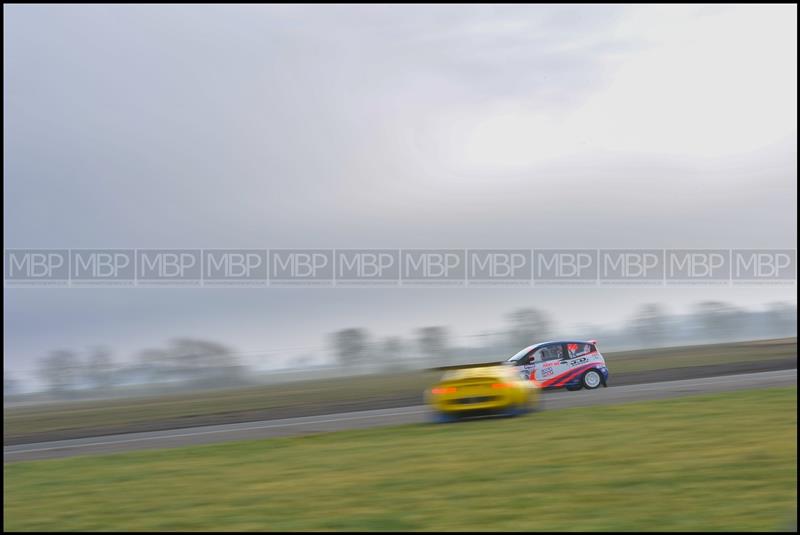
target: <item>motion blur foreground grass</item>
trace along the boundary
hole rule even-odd
[[[5,468],[4,520],[6,530],[560,530],[787,530],[796,526],[797,442],[797,388],[775,388],[612,406],[544,412],[516,419],[478,420],[446,425],[415,425],[115,455],[7,464]]]

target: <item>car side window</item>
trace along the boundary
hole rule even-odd
[[[593,348],[591,344],[583,343],[568,343],[567,347],[569,358],[574,358],[583,356],[592,352]]]
[[[593,351],[592,344],[584,344],[577,342],[574,342],[567,344],[567,353],[571,359],[578,357],[582,357],[583,355],[587,355]]]
[[[543,362],[561,359],[563,355],[562,353],[562,349],[560,344],[556,344],[554,345],[546,346],[537,350],[535,354],[536,362]]]

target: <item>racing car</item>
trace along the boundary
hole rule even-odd
[[[517,370],[522,378],[530,379],[543,389],[564,388],[568,390],[595,389],[601,386],[606,387],[610,375],[603,356],[597,348],[596,340],[581,341],[563,340],[545,342],[526,347],[502,363]]]
[[[463,416],[500,415],[516,416],[536,409],[539,402],[539,388],[537,384],[520,375],[516,369],[496,363],[486,365],[449,367],[440,381],[425,393],[426,401],[432,406],[436,422],[451,422]]]

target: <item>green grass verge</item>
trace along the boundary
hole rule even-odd
[[[5,465],[4,521],[6,530],[520,530],[529,531],[552,530],[786,530],[796,526],[797,485],[797,388],[773,388],[602,407],[559,410],[513,419],[481,420],[441,426],[425,424],[82,458],[15,463]]]
[[[205,425],[363,409],[379,407],[382,401],[401,400],[405,403],[422,403],[422,391],[440,377],[441,372],[425,371],[360,377],[356,380],[348,378],[309,381],[249,388],[194,392],[146,398],[77,402],[4,409],[4,439],[6,443],[43,441],[64,438],[198,425]],[[605,354],[612,376],[618,378],[620,374],[685,367],[792,358],[796,358],[796,338],[776,340],[634,351]]]

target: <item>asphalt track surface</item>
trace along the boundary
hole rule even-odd
[[[383,426],[422,423],[430,421],[430,410],[423,405],[322,415],[177,429],[15,445],[4,447],[4,462],[32,460],[176,447],[217,443],[230,441],[259,439]],[[793,369],[620,386],[587,391],[568,392],[564,391],[546,392],[543,396],[543,410],[554,410],[573,407],[584,407],[746,389],[797,385],[797,368]]]

